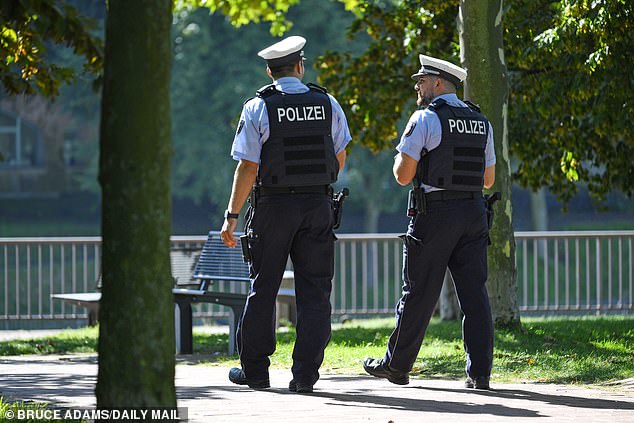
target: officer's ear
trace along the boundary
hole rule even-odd
[[[267,66],[266,71],[268,76],[272,78],[273,79],[274,79],[273,77],[269,66]]]

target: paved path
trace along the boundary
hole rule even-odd
[[[322,375],[314,393],[302,395],[290,393],[287,389],[291,371],[275,370],[271,372],[272,389],[257,392],[228,382],[228,368],[223,367],[185,364],[176,367],[176,382],[179,407],[187,407],[190,422],[237,423],[252,422],[259,423],[276,422],[336,423],[378,422],[382,423],[437,422],[449,423],[466,422],[610,422],[634,422],[634,388],[620,387],[613,390],[545,384],[493,384],[495,391],[479,391],[463,389],[460,381],[412,379],[410,384],[403,387],[369,376]],[[34,356],[0,357],[0,394],[6,400],[35,400],[49,402],[49,408],[95,407],[94,391],[97,369],[97,358],[93,355],[74,355],[70,356]]]

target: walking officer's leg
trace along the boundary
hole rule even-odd
[[[293,217],[286,205],[273,200],[268,202],[268,197],[260,199],[254,218],[249,228],[252,232],[249,243],[252,257],[252,265],[251,270],[253,279],[243,314],[238,325],[237,336],[238,350],[243,369],[247,378],[254,379],[268,378],[269,356],[273,354],[276,348],[275,327],[275,302],[289,253],[293,230]],[[285,219],[280,219],[280,215],[286,215]]]
[[[325,349],[330,339],[331,331],[331,310],[330,297],[334,272],[334,235],[332,231],[332,211],[330,202],[326,196],[313,196],[304,200],[304,220],[294,239],[291,249],[291,257],[294,269],[297,312],[297,337],[293,352],[293,362],[292,371],[295,382],[311,386],[319,379],[318,370],[322,364]]]
[[[452,235],[443,230],[445,217],[439,213],[431,213],[417,216],[415,222],[410,225],[408,232],[404,237],[403,258],[403,289],[402,296],[396,307],[396,326],[388,341],[388,345],[384,361],[393,369],[403,372],[409,372],[413,365],[419,352],[425,333],[441,291],[448,255],[452,245]]]
[[[493,327],[490,304],[486,287],[487,273],[487,236],[488,232],[485,215],[483,209],[479,218],[480,211],[476,207],[474,211],[476,219],[469,220],[473,222],[458,243],[449,261],[449,266],[454,282],[461,309],[464,315],[463,320],[463,336],[465,349],[467,357],[466,369],[467,375],[472,378],[481,377],[489,377],[492,365],[493,345]]]

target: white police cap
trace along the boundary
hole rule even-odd
[[[419,58],[421,65],[419,71],[410,77],[415,80],[424,75],[435,75],[447,80],[457,86],[458,86],[467,78],[467,72],[466,70],[447,61],[420,54],[419,53]]]
[[[259,56],[266,60],[269,67],[277,67],[296,63],[303,58],[303,53],[302,49],[306,43],[306,39],[300,36],[290,36],[258,52],[258,56]]]

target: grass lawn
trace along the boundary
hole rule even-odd
[[[630,316],[613,317],[555,318],[522,318],[522,329],[514,330],[501,329],[496,331],[494,361],[492,379],[497,382],[594,383],[625,379],[634,376],[634,317]],[[333,326],[332,339],[326,351],[322,369],[324,373],[363,374],[361,363],[365,357],[382,357],[394,323],[392,319],[375,320],[356,320],[346,324]],[[415,378],[436,378],[459,379],[464,378],[464,353],[462,347],[460,322],[443,322],[433,319],[411,376]],[[0,355],[96,352],[97,331],[94,327],[68,331],[56,336],[37,340],[0,342]],[[238,366],[237,356],[226,355],[228,335],[201,333],[194,330],[194,349],[197,354],[208,357],[204,365]],[[290,368],[293,343],[295,336],[294,329],[278,332],[278,349],[271,359],[273,368]]]

